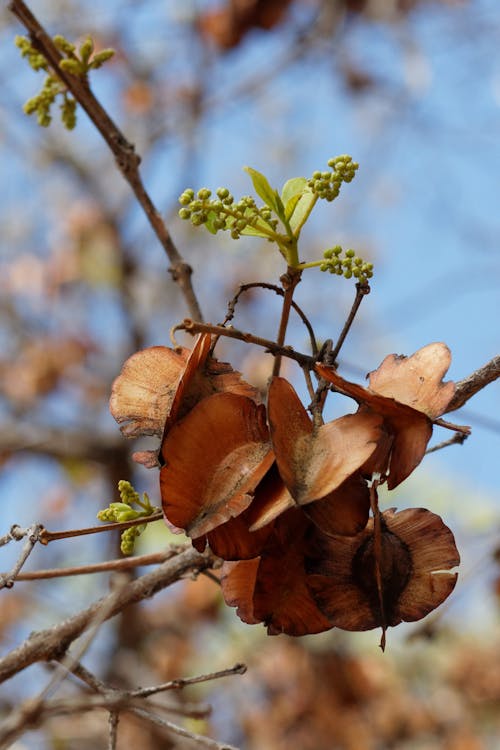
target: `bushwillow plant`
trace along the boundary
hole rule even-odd
[[[299,248],[300,233],[318,200],[335,200],[343,183],[352,181],[358,166],[349,155],[329,159],[330,170],[287,181],[279,193],[260,172],[247,168],[263,206],[247,195],[236,201],[226,186],[217,189],[214,197],[208,188],[185,190],[180,197],[180,217],[213,233],[227,230],[236,241],[244,234],[268,240],[276,246],[288,266],[280,288],[264,283],[248,284],[280,291],[284,299],[276,343],[227,328],[240,292],[234,297],[222,326],[187,320],[177,328],[200,334],[191,349],[152,347],[130,356],[113,385],[109,409],[126,436],[157,435],[161,441],[159,449],[134,453],[133,458],[144,466],[160,469],[160,490],[165,521],[175,531],[183,531],[200,552],[208,545],[224,562],[220,585],[225,600],[248,624],[264,623],[270,635],[284,633],[297,636],[321,632],[336,627],[352,631],[382,627],[382,649],[387,627],[420,619],[438,606],[454,589],[459,556],[452,534],[439,517],[427,509],[379,510],[378,487],[395,488],[410,475],[423,458],[435,424],[451,427],[440,419],[454,396],[455,384],[443,381],[452,355],[443,343],[428,344],[408,358],[390,354],[370,376],[368,389],[344,379],[336,371],[336,357],[373,273],[372,265],[339,245],[324,251],[322,260],[300,261]],[[308,356],[283,347],[293,293],[303,271],[315,267],[356,280],[356,299],[336,346],[329,342]],[[216,360],[212,350],[222,334],[264,347],[276,356],[264,406],[260,392],[229,365]],[[279,356],[292,356],[303,368],[311,399],[308,412],[290,383],[279,375]],[[324,424],[321,412],[329,389],[354,399],[359,410]]]
[[[237,240],[243,235],[259,237],[274,243],[285,260],[289,269],[299,272],[312,267],[348,278],[354,277],[360,284],[366,284],[373,275],[373,264],[366,262],[351,249],[345,251],[338,245],[325,249],[322,259],[302,263],[299,258],[299,243],[301,232],[319,199],[331,202],[339,195],[342,184],[353,180],[359,165],[347,154],[332,158],[328,161],[329,171],[314,171],[310,178],[299,177],[290,179],[283,185],[281,192],[272,188],[264,175],[250,167],[246,168],[257,194],[265,203],[259,207],[252,196],[244,196],[237,201],[226,186],[218,188],[214,198],[209,188],[202,188],[196,192],[192,189],[186,189],[178,199],[182,206],[178,215],[185,220],[190,220],[193,226],[205,226],[209,232],[229,231],[233,239]]]

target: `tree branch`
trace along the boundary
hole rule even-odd
[[[492,359],[483,366],[465,378],[457,382],[455,394],[447,408],[447,413],[458,409],[464,405],[469,399],[487,385],[493,382],[500,377],[500,354]]]
[[[162,218],[144,187],[139,171],[140,157],[135,153],[134,146],[125,137],[93,94],[86,80],[62,70],[59,64],[63,58],[48,34],[31,11],[22,0],[12,0],[8,7],[28,31],[32,44],[44,57],[60,79],[85,111],[113,153],[119,170],[132,189],[154,232],[161,244],[171,264],[170,271],[173,279],[180,287],[191,315],[201,321],[202,315],[191,281],[192,268],[183,259],[175,245]]]
[[[3,682],[32,664],[40,661],[59,660],[73,641],[87,629],[98,611],[103,609],[115,594],[112,592],[78,613],[50,628],[32,633],[28,639],[0,660],[0,682]],[[191,572],[199,572],[214,565],[217,559],[208,550],[202,554],[191,548],[162,564],[156,569],[129,583],[112,606],[106,613],[106,620],[121,612],[127,607],[152,596]]]

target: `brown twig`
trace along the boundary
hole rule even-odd
[[[40,532],[39,539],[40,543],[46,545],[53,541],[86,535],[117,530],[123,530],[135,526],[154,522],[162,519],[164,515],[160,511],[153,514],[124,522],[103,523],[99,526],[76,529],[65,530],[57,532],[52,532],[44,529]]]
[[[16,537],[12,535],[14,529],[19,530],[13,534],[20,534],[19,527],[12,527],[10,534],[11,538],[26,538],[20,555],[10,572],[4,574],[0,574],[0,589],[5,588],[12,588],[21,570],[40,538],[43,528],[42,524],[35,524],[27,529],[22,531],[22,537]]]
[[[19,574],[16,579],[18,581],[25,581],[47,579],[72,576],[133,569],[139,566],[145,566],[162,563],[188,548],[188,545],[171,547],[161,552],[141,555],[111,560],[99,563],[63,568],[58,568],[32,571]]]
[[[463,444],[469,435],[461,432],[457,432],[449,439],[441,442],[430,448],[426,449],[425,455],[435,452],[451,445],[458,444]]]
[[[252,282],[245,284],[241,284],[236,294],[228,303],[228,311],[224,320],[221,325],[225,326],[234,318],[236,306],[242,293],[254,288],[260,288],[273,291],[278,295],[284,296],[285,292],[283,288],[271,283],[263,282]],[[299,316],[307,330],[310,338],[312,355],[316,356],[318,352],[318,348],[313,328],[309,320],[301,308],[292,299],[291,306]]]
[[[232,746],[195,733],[177,725],[170,721],[159,716],[134,702],[130,702],[117,691],[117,695],[112,692],[105,695],[96,695],[47,701],[28,700],[11,713],[0,727],[0,750],[7,750],[15,739],[29,729],[35,729],[48,719],[55,716],[79,714],[100,709],[108,710],[112,712],[127,711],[174,734],[197,742],[199,746],[212,750],[238,750]]]
[[[120,717],[120,713],[117,711],[110,711],[108,719],[108,750],[116,750],[118,734],[118,726]]]
[[[182,323],[177,325],[174,330],[184,330],[191,333],[209,333],[218,336],[223,336],[235,339],[262,347],[275,356],[280,355],[291,359],[299,363],[299,365],[308,367],[312,370],[317,359],[314,357],[297,352],[291,347],[287,346],[279,346],[276,342],[262,338],[246,332],[240,331],[231,327],[201,323],[186,318]]]
[[[378,495],[377,491],[378,481],[374,475],[370,488],[370,504],[374,522],[373,534],[375,575],[380,613],[380,618],[382,630],[380,645],[381,650],[385,651],[387,623],[385,609],[384,592],[381,568],[383,561],[382,536],[383,529],[382,524],[383,523],[378,503]]]
[[[32,45],[42,54],[58,77],[85,111],[113,153],[119,170],[130,186],[163,248],[171,264],[169,271],[173,279],[180,287],[191,315],[196,319],[202,319],[201,311],[191,281],[192,269],[183,259],[175,245],[161,216],[144,187],[139,169],[140,157],[135,153],[134,146],[125,137],[93,94],[86,80],[61,69],[60,63],[63,58],[48,34],[31,11],[22,0],[11,0],[8,7],[28,31]]]
[[[246,664],[238,663],[232,667],[202,675],[190,678],[182,678],[170,681],[156,686],[129,691],[128,695],[132,698],[142,698],[169,690],[179,690],[191,685],[219,679],[237,674],[242,675],[246,673],[247,669]]]
[[[483,366],[460,381],[456,382],[456,388],[455,393],[447,409],[447,413],[458,409],[462,406],[474,395],[487,385],[493,382],[500,377],[500,355],[498,355]]]
[[[282,283],[284,291],[284,296],[277,338],[277,345],[282,348],[284,345],[289,318],[295,289],[301,278],[301,272],[296,269],[288,268],[287,273],[283,275],[280,279]],[[282,355],[279,352],[275,357],[272,373],[273,376],[278,376],[280,371]]]
[[[114,595],[113,592],[85,609],[48,629],[32,633],[27,640],[0,659],[0,682],[4,681],[36,662],[58,659],[64,654],[72,642],[82,634],[90,625],[96,613]],[[145,574],[128,584],[107,614],[106,619],[111,618],[129,606],[152,596],[188,574],[201,571],[214,565],[217,560],[209,550],[201,554],[190,548],[163,563],[154,570]]]
[[[337,342],[331,353],[331,361],[334,362],[337,358],[343,344],[347,336],[358,311],[362,300],[366,295],[370,293],[370,287],[368,283],[364,284],[356,283],[356,296],[347,319],[341,332]]]
[[[440,426],[444,428],[458,432],[463,435],[467,437],[471,432],[470,426],[462,425],[458,425],[454,423],[449,422],[441,418],[433,420],[433,424]]]

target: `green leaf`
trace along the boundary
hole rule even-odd
[[[252,236],[256,236],[268,239],[269,237],[269,231],[265,232],[256,227],[247,226],[246,228],[241,231],[242,235]]]
[[[288,221],[292,215],[299,200],[302,195],[307,184],[306,178],[299,177],[290,179],[284,184],[282,191],[281,198],[285,208],[285,216]]]
[[[243,168],[251,177],[255,191],[269,208],[275,212],[280,218],[284,217],[284,207],[277,191],[271,187],[266,177],[255,169],[247,166]]]
[[[303,192],[294,208],[293,213],[290,218],[290,225],[294,235],[298,237],[302,228],[317,200],[317,196],[308,188]]]
[[[211,233],[215,235],[217,231],[214,226],[213,222],[217,217],[217,215],[215,211],[209,211],[207,220],[205,223],[207,230]]]

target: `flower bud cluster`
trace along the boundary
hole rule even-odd
[[[259,208],[251,196],[244,196],[236,202],[233,196],[227,188],[221,187],[216,190],[216,198],[212,198],[212,192],[207,188],[202,188],[195,194],[192,189],[186,189],[178,199],[182,207],[179,211],[179,217],[184,220],[190,220],[193,226],[200,226],[204,224],[215,234],[220,230],[230,231],[232,239],[238,239],[246,228],[254,226],[261,220],[265,221],[271,231],[276,231],[278,220],[272,218],[272,211],[266,206]]]
[[[321,263],[320,270],[326,272],[326,271],[349,279],[353,277],[357,279],[359,283],[366,284],[373,275],[373,263],[366,263],[363,259],[356,255],[354,250],[350,249],[346,250],[343,259],[341,256],[343,251],[341,246],[337,245],[324,251],[324,262]]]
[[[145,530],[146,526],[145,524],[137,526],[133,526],[123,531],[121,535],[121,539],[120,548],[121,552],[125,555],[129,555],[133,554],[136,540],[142,533]]]
[[[111,502],[108,507],[99,511],[97,515],[98,520],[110,523],[121,523],[149,516],[159,510],[151,504],[147,493],[143,493],[142,500],[134,488],[131,483],[125,480],[120,480],[118,486],[120,497],[120,502]],[[123,554],[132,554],[135,541],[146,528],[146,524],[141,524],[124,530],[121,535],[121,550]],[[139,509],[132,508],[133,504],[139,506]]]
[[[61,111],[61,119],[65,127],[70,130],[76,126],[76,100],[70,96],[65,84],[57,75],[57,71],[49,72],[49,64],[45,58],[31,43],[26,37],[17,36],[14,43],[21,51],[22,56],[27,58],[30,65],[35,71],[42,69],[49,73],[45,79],[41,91],[26,102],[23,108],[25,113],[29,115],[36,113],[38,124],[43,127],[48,127],[52,119],[50,112],[52,106],[58,96],[62,96]],[[60,61],[59,66],[62,70],[84,79],[90,70],[99,68],[114,55],[114,50],[110,49],[103,50],[93,55],[94,48],[92,40],[89,36],[80,46],[77,55],[75,45],[59,34],[53,38],[54,44],[65,57]]]
[[[328,165],[333,171],[314,171],[307,185],[321,198],[325,199],[329,202],[333,201],[339,194],[341,186],[343,182],[347,183],[352,181],[359,166],[359,163],[353,161],[351,156],[347,155],[342,155],[329,159]]]

